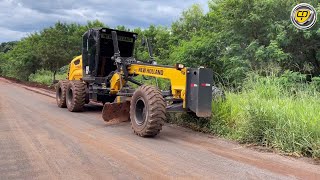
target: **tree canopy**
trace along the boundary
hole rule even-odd
[[[209,0],[209,11],[205,12],[200,5],[194,5],[182,12],[181,16],[169,27],[151,25],[145,29],[140,28],[130,29],[123,25],[115,27],[118,29],[138,32],[140,41],[143,36],[151,39],[154,50],[154,55],[159,64],[173,64],[179,61],[191,67],[204,66],[214,69],[216,82],[235,88],[241,87],[243,80],[250,71],[267,71],[269,67],[276,68],[278,73],[288,70],[304,73],[314,77],[320,75],[320,23],[316,23],[314,27],[305,31],[297,29],[290,21],[290,14],[293,7],[298,3],[294,0]],[[81,53],[81,36],[88,29],[94,27],[108,27],[99,21],[93,21],[83,25],[58,22],[53,26],[32,34],[18,42],[1,43],[0,48],[0,71],[1,75],[13,76],[24,80],[28,80],[29,75],[40,69],[45,69],[54,72],[63,66],[67,65],[73,57]],[[147,50],[137,42],[134,55],[140,58],[148,58]],[[306,0],[316,8],[319,16],[320,6],[317,0]]]

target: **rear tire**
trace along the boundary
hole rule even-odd
[[[130,116],[132,128],[135,134],[144,137],[153,137],[157,135],[161,130],[166,118],[166,104],[161,92],[156,88],[152,86],[146,85],[141,85],[135,92],[131,100],[130,111]]]
[[[67,107],[70,112],[78,112],[83,111],[83,108],[85,104],[86,98],[86,85],[84,82],[80,81],[75,81],[75,80],[69,82],[68,87],[66,93],[66,103]]]
[[[58,81],[58,82],[56,86],[56,100],[58,107],[62,108],[66,108],[67,107],[66,104],[66,93],[68,84],[68,80],[62,80]]]

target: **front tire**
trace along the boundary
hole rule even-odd
[[[66,93],[66,103],[67,107],[70,112],[78,112],[82,111],[86,101],[86,85],[84,82],[80,81],[75,81],[75,80],[69,82],[68,87]]]
[[[68,80],[61,80],[57,83],[56,88],[56,100],[58,107],[62,108],[66,108],[67,107],[66,104],[66,93],[68,84]]]
[[[153,137],[157,135],[162,129],[162,127],[166,118],[166,104],[161,92],[156,88],[152,86],[146,85],[141,85],[135,92],[131,100],[130,111],[130,116],[132,128],[135,134],[144,137]]]

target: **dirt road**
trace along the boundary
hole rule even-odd
[[[294,158],[284,157],[271,153],[263,153],[245,148],[240,145],[178,127],[167,125],[157,138],[142,138],[133,134],[128,123],[109,125],[105,124],[101,117],[101,106],[90,105],[86,107],[87,111],[82,113],[70,113],[65,109],[61,109],[56,106],[55,101],[47,91],[40,94],[26,89],[22,86],[12,83],[0,78],[0,179],[152,179],[280,179],[320,179],[320,167]]]

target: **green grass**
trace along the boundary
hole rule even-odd
[[[35,74],[31,74],[29,77],[29,81],[34,82],[35,82],[48,85],[52,85],[53,81],[53,72],[44,70],[39,70],[41,71],[37,71]],[[59,80],[66,79],[67,75],[63,73],[57,73],[56,76],[56,80]]]
[[[198,119],[183,115],[171,115],[170,118],[173,122],[187,126],[200,131],[207,132],[238,141],[242,143],[247,143],[260,145],[272,148],[283,153],[300,156],[306,156],[316,158],[320,158],[320,97],[318,81],[314,81],[314,83],[304,83],[305,79],[288,72],[289,76],[284,75],[280,77],[271,76],[263,77],[251,74],[244,84],[244,87],[241,92],[226,92],[226,100],[213,102],[213,115],[211,119]]]
[[[145,84],[152,85],[158,87],[162,90],[169,90],[170,82],[170,80],[166,79],[157,78],[149,77],[144,77],[140,75],[141,76],[136,76],[134,79],[139,82]],[[137,88],[138,86],[131,83],[132,87]]]
[[[245,143],[253,143],[274,148],[288,154],[295,154],[309,156],[316,158],[320,158],[320,95],[315,84],[310,84],[298,82],[293,82],[285,76],[279,78],[273,76],[267,77],[251,76],[247,81],[242,92],[238,93],[227,93],[227,99],[222,102],[213,102],[213,116],[210,122],[210,130],[214,133]]]

